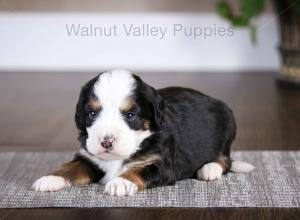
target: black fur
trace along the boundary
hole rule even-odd
[[[197,170],[207,163],[216,161],[220,155],[224,155],[229,166],[231,162],[230,155],[230,146],[235,137],[236,129],[236,125],[232,111],[222,102],[199,92],[191,89],[176,87],[172,87],[156,90],[142,81],[139,77],[134,75],[136,86],[133,97],[136,104],[135,108],[131,110],[136,113],[135,118],[127,122],[130,127],[137,130],[141,129],[144,120],[150,120],[150,129],[153,134],[143,141],[138,152],[131,156],[130,160],[138,160],[139,157],[153,154],[157,154],[161,156],[162,160],[146,167],[139,173],[143,179],[147,182],[148,187],[152,187],[173,184],[178,180],[190,178],[194,178]],[[85,109],[86,102],[92,95],[92,88],[98,76],[86,84],[82,89],[77,106],[76,111],[75,119],[77,127],[80,131],[79,135],[79,139],[84,149],[87,136],[86,127],[90,125],[87,119],[88,110]]]
[[[98,75],[86,83],[82,88],[79,97],[76,107],[75,120],[76,125],[79,131],[79,134],[78,139],[80,142],[82,147],[85,148],[87,136],[87,132],[86,127],[90,125],[91,121],[88,117],[89,110],[87,108],[87,103],[90,97],[94,95],[93,92],[93,87],[96,82],[98,79],[99,75]]]

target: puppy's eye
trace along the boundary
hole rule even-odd
[[[90,111],[88,114],[89,118],[92,119],[95,117],[96,113],[95,111]]]
[[[135,114],[132,112],[125,112],[124,115],[127,119],[131,119],[134,118]]]

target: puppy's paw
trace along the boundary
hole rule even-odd
[[[221,179],[223,171],[223,169],[221,165],[215,162],[213,162],[205,164],[202,168],[197,171],[197,178],[201,180],[209,181],[218,180],[216,179]]]
[[[64,177],[49,175],[48,176],[44,176],[35,181],[33,185],[32,184],[32,189],[36,191],[40,191],[45,192],[43,191],[48,191],[52,192],[53,191],[57,191],[66,187],[72,186],[71,185],[71,183],[63,178]]]
[[[121,196],[131,196],[135,194],[137,192],[138,188],[135,183],[121,177],[117,177],[109,181],[105,186],[105,190],[104,192],[110,195]]]

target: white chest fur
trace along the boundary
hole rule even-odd
[[[107,160],[103,160],[94,156],[93,156],[83,149],[80,149],[79,153],[83,156],[87,158],[100,168],[102,170],[105,172],[105,176],[100,180],[100,183],[104,184],[106,183],[115,177],[117,177],[122,169],[123,165],[123,160],[110,160],[112,161]]]

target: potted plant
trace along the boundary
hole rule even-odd
[[[290,82],[299,86],[300,86],[300,1],[294,0],[273,0],[273,3],[277,12],[278,23],[279,22],[281,42],[279,46],[279,50],[281,55],[282,66],[278,75],[278,79],[283,82]],[[226,19],[235,27],[248,27],[250,31],[252,42],[256,44],[256,27],[253,21],[255,17],[259,16],[265,10],[266,0],[239,0],[239,12],[234,14],[230,4],[225,0],[220,0],[217,5],[217,11],[219,15]]]

